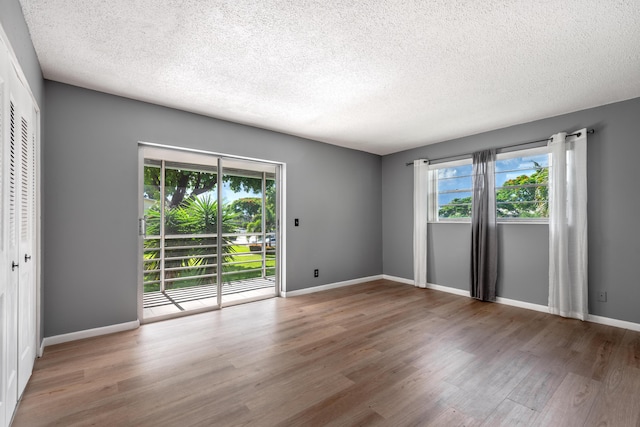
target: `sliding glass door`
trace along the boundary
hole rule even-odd
[[[157,319],[218,308],[227,305],[276,296],[279,288],[278,263],[278,165],[276,164],[159,148],[154,146],[141,146],[141,193],[140,218],[141,252],[141,313],[144,320]]]

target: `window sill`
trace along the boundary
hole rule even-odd
[[[548,221],[525,221],[503,220],[498,220],[496,224],[502,225],[500,224],[517,225],[549,225]],[[471,220],[449,220],[447,221],[428,221],[428,224],[471,224]]]

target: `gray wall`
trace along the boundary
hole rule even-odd
[[[287,166],[287,279],[288,291],[380,274],[382,269],[380,157],[374,155],[188,113],[54,82],[45,81],[47,116],[43,126],[48,140],[44,148],[46,216],[44,234],[46,244],[44,313],[45,317],[45,337],[135,320],[137,316],[137,231],[138,181],[137,148],[138,140],[285,162]],[[300,218],[300,227],[293,227],[293,218]],[[320,278],[313,278],[314,268],[320,269]]]
[[[427,146],[386,156],[382,160],[383,269],[385,274],[405,278],[412,279],[412,168],[404,166],[406,162],[419,158],[437,158],[456,155],[491,147],[497,147],[544,138],[560,131],[570,131],[586,127],[595,129],[596,133],[588,138],[589,303],[590,313],[617,319],[640,323],[640,283],[636,266],[640,260],[640,228],[637,223],[640,206],[637,187],[637,161],[640,157],[640,139],[635,128],[640,117],[640,98],[631,100]],[[544,225],[520,224],[499,225],[500,250],[498,296],[546,305],[548,296],[548,227]],[[428,275],[429,282],[466,290],[469,288],[469,226],[464,224],[430,224]],[[600,289],[608,292],[608,302],[597,302],[597,293]]]
[[[501,297],[538,304],[546,305],[548,296],[547,280],[548,266],[548,226],[538,224],[498,224],[498,238],[500,251],[499,276],[496,293]],[[459,289],[468,290],[470,281],[470,224],[450,223],[446,224],[428,224],[428,282]]]

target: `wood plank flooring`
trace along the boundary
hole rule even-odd
[[[383,280],[290,298],[277,298],[178,319],[144,325],[136,330],[48,347],[38,361],[14,419],[14,426],[85,425],[124,426],[366,426],[640,426],[640,333],[497,304],[483,303],[463,297]]]

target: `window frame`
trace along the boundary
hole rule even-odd
[[[496,162],[520,157],[535,156],[544,154],[549,155],[549,150],[547,146],[543,146],[541,147],[529,148],[512,150],[507,152],[501,152],[496,155]],[[506,218],[497,216],[497,199],[496,201],[496,222],[499,223],[511,224],[515,223],[522,224],[548,224],[548,217],[544,218],[526,218],[520,217]],[[505,187],[495,186],[494,191],[497,197],[498,190]],[[550,169],[551,167],[550,159],[547,168]],[[496,175],[498,172],[494,172]],[[548,187],[548,181],[547,183],[547,189]]]
[[[438,170],[472,164],[472,159],[469,157],[461,159],[458,159],[429,164],[428,205],[428,223],[470,223],[472,218],[440,218],[438,214],[440,207],[438,203]],[[502,160],[507,160],[512,158],[534,156],[544,154],[549,154],[549,149],[546,145],[540,147],[517,149],[497,153],[496,162]],[[496,222],[500,224],[548,224],[548,218],[524,218],[520,217],[508,218],[502,218],[497,216],[497,208],[496,211]],[[497,196],[497,190],[504,188],[495,186],[494,192]],[[548,169],[552,167],[550,159]],[[473,198],[473,189],[470,189]],[[494,178],[496,173],[494,170]]]
[[[438,213],[440,206],[438,203],[438,170],[443,169],[461,166],[472,165],[472,159],[470,158],[461,159],[441,162],[433,164],[429,164],[428,213],[428,223],[470,223],[470,217],[464,218],[440,218]],[[470,192],[472,193],[473,189],[469,188]]]

